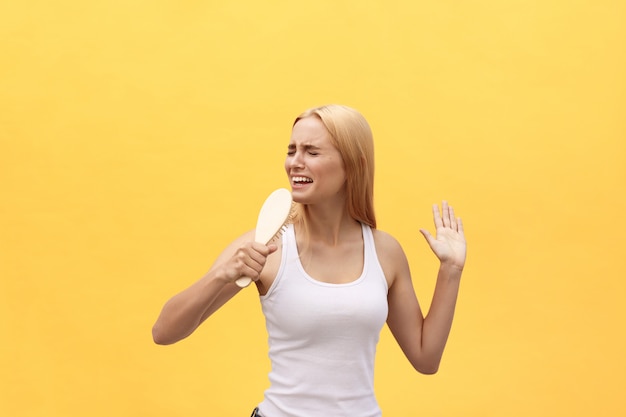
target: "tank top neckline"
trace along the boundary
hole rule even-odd
[[[359,276],[355,279],[351,281],[343,283],[333,283],[321,281],[308,274],[302,264],[297,246],[295,234],[295,229],[291,223],[285,232],[287,239],[291,240],[290,248],[293,248],[295,253],[288,253],[287,257],[295,262],[297,267],[307,281],[319,286],[330,287],[347,287],[357,285],[364,280],[367,275],[370,251],[370,241],[365,224],[361,223],[361,228],[363,244],[363,261],[362,270]]]

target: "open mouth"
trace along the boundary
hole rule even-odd
[[[300,176],[296,176],[292,177],[292,182],[297,185],[302,185],[310,183],[313,183],[313,180],[311,178]]]

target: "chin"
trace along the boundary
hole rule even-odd
[[[299,190],[293,190],[292,188],[292,198],[295,203],[304,204],[310,204],[311,200],[310,196],[305,195],[306,193]]]

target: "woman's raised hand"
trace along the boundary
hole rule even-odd
[[[456,217],[453,208],[448,205],[447,201],[443,201],[441,212],[437,204],[433,204],[433,216],[436,229],[436,235],[434,238],[426,229],[419,229],[426,239],[430,247],[442,264],[447,264],[456,268],[463,269],[466,257],[466,242],[461,218]]]

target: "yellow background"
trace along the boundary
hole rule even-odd
[[[438,264],[417,229],[431,226],[430,204],[448,198],[466,222],[469,257],[454,325],[440,373],[430,377],[414,373],[385,328],[379,346],[375,384],[385,416],[614,416],[626,414],[625,258],[626,206],[626,4],[617,0],[417,1],[100,1],[1,1],[0,11],[0,415],[9,417],[46,416],[246,416],[262,396],[268,369],[264,325],[254,290],[244,291],[188,339],[168,348],[152,344],[150,329],[165,300],[201,276],[227,241],[254,226],[260,202],[273,189],[287,184],[281,167],[293,117],[310,106],[338,101],[361,110],[373,127],[377,148],[376,202],[380,228],[395,235],[408,252],[421,305],[428,308]]]

